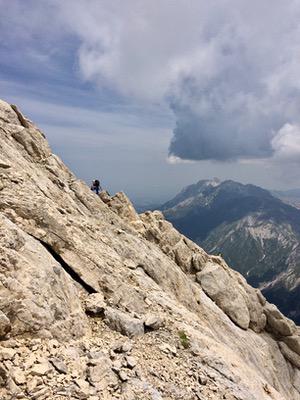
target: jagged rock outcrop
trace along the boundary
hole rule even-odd
[[[238,399],[243,400],[300,399],[299,342],[299,328],[266,301],[260,292],[250,287],[240,275],[229,268],[221,258],[210,256],[195,244],[176,231],[160,212],[149,212],[139,215],[122,192],[112,197],[105,193],[97,196],[71,173],[57,156],[52,154],[43,134],[14,107],[0,101],[0,360],[0,398],[59,399],[63,398],[98,399]]]

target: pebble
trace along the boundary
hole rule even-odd
[[[21,385],[25,383],[26,383],[26,376],[24,372],[19,368],[14,368],[11,372],[12,377],[14,380],[16,384]]]
[[[0,350],[0,358],[3,360],[12,360],[17,352],[17,350],[12,348],[3,348],[3,346]]]
[[[120,380],[124,382],[128,380],[128,376],[126,372],[122,370],[118,372],[119,378],[122,379]]]
[[[137,365],[137,361],[134,357],[130,356],[126,356],[126,360],[127,366],[131,369],[132,369]]]
[[[68,370],[66,364],[61,360],[57,358],[54,357],[49,359],[50,362],[58,372],[63,374],[67,374]]]
[[[44,363],[40,364],[35,364],[30,371],[30,374],[36,376],[43,376],[49,373],[52,369],[49,364],[50,363]]]

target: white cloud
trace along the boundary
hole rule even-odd
[[[23,44],[22,32],[26,32],[24,40],[34,54],[35,47],[41,55],[55,52],[55,43],[62,48],[66,37],[74,37],[78,40],[77,55],[81,78],[96,85],[114,90],[132,102],[169,104],[175,115],[176,123],[170,147],[170,159],[202,160],[271,159],[296,158],[295,153],[291,149],[298,136],[281,132],[287,130],[286,126],[300,126],[298,107],[300,100],[300,70],[299,65],[300,43],[300,0],[283,1],[279,0],[211,0],[179,0],[175,1],[161,0],[111,0],[63,0],[53,0],[40,3],[30,2],[25,8],[22,1],[12,2],[7,11],[7,23],[19,27],[13,31],[14,41]],[[54,27],[47,23],[48,18],[55,19]],[[37,37],[48,46],[41,46]],[[16,24],[14,14],[19,16]],[[278,132],[274,139],[274,132]]]
[[[196,162],[192,160],[190,160],[182,159],[176,156],[172,155],[171,155],[167,157],[167,162],[170,164],[192,164]]]
[[[300,164],[300,125],[294,125],[287,123],[278,131],[272,140],[272,146],[274,150],[274,154],[273,159],[276,161],[285,161],[292,162]]]
[[[274,131],[279,131],[286,123],[299,124],[298,107],[300,96],[300,74],[298,55],[300,51],[300,28],[299,24],[300,6],[298,1],[283,2],[279,0],[252,1],[240,0],[225,0],[208,2],[203,0],[179,1],[152,1],[130,0],[126,2],[90,1],[88,8],[85,1],[66,1],[58,3],[62,18],[68,29],[76,34],[81,42],[78,52],[80,69],[83,77],[102,86],[112,87],[121,94],[137,101],[169,103],[175,115],[177,122],[170,148],[170,154],[178,158],[199,160],[210,159],[223,160],[261,158],[271,158],[275,150],[272,141]]]

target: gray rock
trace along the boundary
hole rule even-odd
[[[199,283],[207,295],[228,315],[230,319],[243,329],[248,329],[250,322],[250,316],[248,308],[243,296],[238,286],[228,273],[222,266],[209,262],[205,266],[202,270],[196,274],[196,278]]]
[[[162,327],[164,323],[163,322],[162,318],[156,315],[147,315],[144,321],[145,328],[149,330],[157,330]]]
[[[5,266],[0,274],[2,280],[6,282],[0,289],[1,305],[3,312],[8,315],[15,315],[13,322],[8,320],[2,312],[0,316],[0,329],[2,336],[11,330],[11,336],[28,333],[32,335],[52,335],[60,339],[78,337],[83,335],[87,329],[87,318],[83,310],[74,285],[70,277],[48,251],[36,240],[31,236],[27,234],[0,213],[0,222],[2,235],[0,237],[0,250],[2,257],[1,263]],[[60,274],[56,273],[54,267],[58,270]]]
[[[177,351],[176,347],[171,345],[167,343],[162,343],[159,347],[159,349],[165,353],[174,355],[175,356],[177,355]]]
[[[43,376],[48,374],[52,369],[49,363],[43,362],[45,363],[42,363],[34,364],[30,371],[30,374],[34,376]]]
[[[132,369],[137,365],[137,361],[134,357],[130,356],[126,356],[126,363],[128,367],[128,368]]]
[[[296,329],[295,325],[292,321],[288,319],[279,311],[275,305],[268,303],[264,306],[264,312],[267,318],[267,328],[269,331],[282,336],[291,336],[295,333]]]
[[[105,311],[105,318],[109,326],[113,329],[129,337],[133,337],[135,336],[144,334],[144,326],[142,321],[127,314],[118,310],[108,307]]]
[[[106,306],[103,295],[102,293],[93,293],[88,296],[85,302],[85,310],[87,314],[92,316],[99,317],[104,316],[104,310]]]
[[[22,368],[14,368],[10,371],[11,373],[11,375],[14,381],[17,385],[21,385],[26,383],[27,379],[26,380],[26,376],[23,370],[20,369]]]
[[[300,369],[300,356],[296,353],[291,350],[284,342],[279,342],[279,346],[282,353],[287,360],[290,361],[293,365],[299,369]]]
[[[120,370],[118,373],[118,375],[122,382],[124,382],[128,380],[128,376],[126,372],[124,370]]]
[[[58,358],[54,357],[53,357],[49,359],[50,362],[59,373],[66,374],[68,373],[68,369],[66,365],[63,361]]]
[[[128,341],[127,341],[123,343],[121,348],[122,350],[122,352],[127,353],[128,353],[132,350],[133,346],[132,342]]]
[[[104,390],[109,386],[117,384],[117,378],[115,374],[112,370],[112,364],[110,359],[105,355],[103,354],[97,358],[97,364],[88,368],[87,374],[87,378],[89,382],[99,390]]]
[[[300,336],[292,335],[294,336],[287,336],[283,338],[282,339],[285,344],[293,351],[299,355],[300,355]]]
[[[75,379],[74,381],[77,386],[80,389],[78,390],[75,389],[76,395],[77,393],[80,397],[87,398],[88,398],[90,394],[90,383],[83,379]]]
[[[12,360],[15,356],[17,352],[17,350],[13,348],[0,347],[0,359],[3,360]]]

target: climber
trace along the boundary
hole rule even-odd
[[[94,180],[91,186],[91,190],[95,192],[98,195],[101,190],[102,192],[102,189],[100,185],[100,181],[97,179],[95,180]]]

